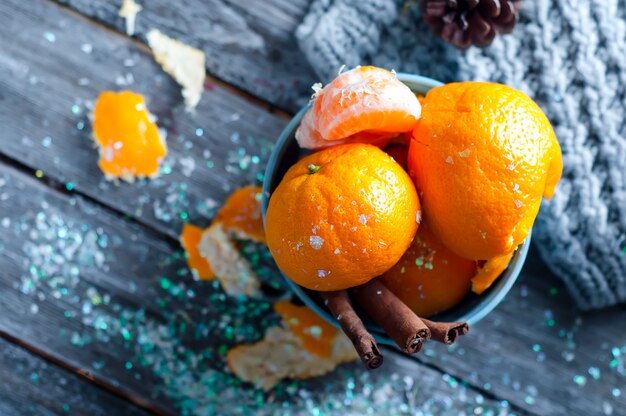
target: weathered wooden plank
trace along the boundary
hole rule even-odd
[[[31,353],[0,338],[0,372],[2,381],[0,385],[0,414],[4,415],[39,416],[45,416],[63,414],[90,415],[144,415],[148,413],[127,401],[116,396],[106,391],[89,381],[52,364]]]
[[[16,0],[0,3],[0,20],[5,22],[0,29],[0,86],[3,104],[0,108],[1,135],[4,139],[1,152],[57,180],[70,185],[114,208],[137,217],[173,237],[177,235],[183,221],[181,216],[205,222],[211,217],[214,206],[235,186],[258,181],[273,142],[284,125],[284,121],[216,84],[208,82],[206,92],[195,114],[184,112],[178,86],[165,74],[146,51],[121,36],[96,26],[46,1],[35,0],[36,7]],[[159,125],[168,127],[168,146],[170,152],[161,178],[132,185],[124,183],[117,186],[105,181],[97,166],[98,157],[91,140],[90,124],[87,116],[90,107],[100,92],[107,89],[119,90],[129,88],[146,95],[149,109],[159,117]],[[128,86],[125,80],[134,79]]]
[[[276,320],[267,301],[228,299],[212,282],[194,282],[187,272],[179,252],[153,234],[76,196],[69,196],[46,187],[44,183],[0,164],[0,268],[4,271],[0,277],[0,331],[20,339],[35,349],[113,388],[120,389],[138,403],[170,413],[219,414],[273,414],[288,405],[295,414],[316,406],[340,414],[353,406],[356,413],[368,407],[384,410],[406,408],[422,403],[430,409],[444,409],[453,413],[470,412],[477,408],[508,411],[510,406],[491,399],[415,361],[389,353],[384,370],[370,375],[357,363],[344,366],[339,372],[322,379],[301,382],[294,386],[287,382],[267,397],[224,372],[224,355],[228,347],[240,342],[251,342],[262,336],[263,329]],[[380,389],[382,393],[371,392],[372,386]]]
[[[178,38],[203,50],[207,57],[207,67],[210,73],[280,107],[293,110],[302,104],[315,78],[307,62],[297,48],[293,33],[308,8],[308,0],[239,1],[221,0],[188,0],[182,1],[153,0],[141,2],[143,9],[137,17],[135,34],[145,43],[145,34],[152,28],[156,28],[171,36]],[[123,0],[55,0],[87,16],[95,19],[120,32],[125,33],[124,21],[117,13]]]
[[[470,336],[451,348],[437,348],[425,351],[426,361],[505,398],[536,414],[620,414],[626,405],[626,359],[626,332],[620,329],[626,317],[626,310],[623,306],[591,313],[580,313],[566,293],[564,285],[554,277],[540,259],[537,251],[532,249],[520,281],[497,309],[472,329]]]
[[[208,95],[216,94],[212,105],[203,104],[193,121],[185,122],[186,114],[176,110],[170,141],[174,166],[172,174],[164,176],[163,180],[137,185],[108,186],[100,178],[95,166],[95,154],[90,148],[86,133],[73,133],[73,124],[79,120],[58,109],[50,116],[41,116],[58,108],[58,96],[63,97],[64,108],[70,108],[75,97],[94,97],[101,88],[113,85],[112,76],[125,73],[122,61],[130,56],[143,80],[134,85],[148,93],[151,107],[162,108],[158,114],[165,120],[169,103],[180,103],[178,92],[166,77],[158,78],[159,71],[142,52],[122,39],[88,25],[82,21],[43,3],[37,10],[25,9],[16,3],[9,8],[0,4],[0,16],[10,17],[11,22],[0,29],[2,35],[17,32],[22,36],[9,42],[6,36],[1,36],[0,85],[5,100],[11,106],[0,106],[0,120],[4,127],[2,152],[59,180],[75,182],[75,189],[173,236],[181,220],[161,221],[154,214],[154,202],[163,203],[174,189],[186,184],[186,197],[201,201],[208,197],[219,201],[225,194],[224,187],[245,181],[235,166],[241,158],[235,153],[230,172],[225,172],[229,150],[240,146],[230,141],[230,137],[241,139],[263,128],[264,132],[280,130],[283,122],[216,86]],[[429,362],[480,387],[486,385],[499,396],[536,413],[587,412],[596,413],[600,409],[622,405],[626,395],[616,393],[624,372],[622,358],[613,360],[613,347],[621,348],[626,342],[622,333],[610,329],[609,324],[624,319],[624,310],[617,309],[588,316],[578,326],[577,315],[562,288],[539,262],[532,258],[524,275],[526,287],[518,286],[515,293],[450,354],[439,348],[433,348]],[[199,149],[211,151],[215,167],[209,170],[203,160],[190,177],[185,176],[178,161],[186,157],[199,158]],[[88,74],[97,84],[77,86],[63,80],[81,77],[67,75],[73,67]],[[31,74],[47,81],[36,88],[25,85]],[[83,56],[80,47],[83,41],[92,45],[93,54]],[[202,217],[202,209],[189,209],[190,217],[196,221]],[[119,285],[119,278],[102,275],[108,285]],[[37,35],[20,33],[19,27],[37,28]],[[200,125],[204,130],[204,136],[196,139],[194,127]],[[573,340],[579,344],[573,349],[567,338],[573,327]],[[42,146],[42,141],[49,134],[53,139],[49,147]],[[45,39],[46,32],[57,36],[53,45]],[[41,67],[25,50],[33,51],[46,70]],[[181,202],[172,212],[180,214],[186,204]],[[120,276],[129,281],[134,278],[125,270]],[[560,292],[554,297],[548,293],[552,285]],[[550,326],[546,314],[555,316],[554,326]],[[594,380],[595,368],[600,369],[601,379]],[[258,149],[259,145],[251,142],[246,149]],[[258,119],[264,120],[266,127],[258,127]],[[23,135],[31,139],[20,144]],[[97,56],[100,48],[107,53]]]

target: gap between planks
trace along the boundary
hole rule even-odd
[[[208,81],[234,94],[267,111],[268,113],[276,115],[283,119],[288,120],[293,116],[294,112],[281,108],[262,98],[249,92],[243,90],[227,82],[213,74],[205,66],[206,74],[205,84]],[[146,53],[152,56],[152,52],[148,45],[135,37],[126,35],[95,19],[84,15],[71,8],[70,6],[60,3],[56,0],[45,0],[53,4],[67,13],[75,17],[88,22],[118,37],[125,39]]]
[[[39,357],[56,366],[66,370],[81,377],[94,384],[98,387],[143,409],[160,416],[167,416],[168,413],[143,400],[139,397],[135,397],[116,387],[95,377],[89,372],[77,367],[72,366],[60,359],[4,331],[0,330],[0,337],[10,343]]]
[[[145,409],[160,415],[168,415],[166,412],[135,396],[131,395],[107,382],[93,376],[90,372],[71,365],[64,361],[30,344],[3,331],[0,331],[0,336],[10,342],[17,345],[50,362],[82,377],[94,383],[100,387]],[[156,228],[124,213],[78,190],[68,191],[62,183],[50,177],[45,176],[41,181],[48,188],[66,197],[76,195],[114,215],[141,227],[159,236],[169,244],[173,246],[178,246],[179,242],[167,234]],[[497,401],[505,400],[495,394],[457,376],[452,375],[439,366],[421,360],[418,356],[405,354],[391,347],[382,347],[384,351],[403,358],[412,360],[417,364],[433,370],[443,375],[451,375],[461,382],[465,383],[466,387],[482,395],[486,398]],[[8,166],[20,174],[30,177],[34,176],[34,170],[20,162],[0,154],[0,163]],[[537,415],[509,401],[510,408],[518,414]]]
[[[78,195],[91,203],[103,208],[107,211],[139,225],[163,238],[169,244],[178,245],[178,241],[171,236],[135,217],[130,216],[112,206],[106,204],[78,190],[70,191],[65,190],[64,184],[50,177],[46,176],[44,183],[52,189],[65,195]],[[129,395],[109,384],[95,378],[79,368],[74,368],[36,348],[29,348],[28,344],[6,334],[0,334],[5,338],[24,347],[44,358],[72,371],[121,396],[145,408],[164,414],[146,403]],[[285,120],[291,117],[292,112],[281,109],[265,100],[238,88],[212,75],[207,71],[207,81],[211,82],[263,109],[269,113],[274,114]],[[143,51],[151,54],[149,47],[139,40],[121,33],[94,19],[80,14],[70,7],[59,3],[55,0],[46,0],[65,12],[99,27],[114,35],[131,43]],[[1,156],[0,160],[24,174],[32,175],[35,170],[8,156]],[[472,383],[455,376],[454,377],[466,383],[467,387],[493,400],[504,400]],[[432,369],[442,374],[450,374],[438,366],[424,362],[415,356],[407,356],[418,364]],[[518,412],[531,413],[510,402],[511,408]],[[407,358],[406,355],[392,349],[385,349],[390,352]]]

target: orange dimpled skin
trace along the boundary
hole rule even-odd
[[[419,316],[427,317],[449,309],[459,303],[470,290],[471,280],[476,273],[476,262],[462,258],[443,245],[431,232],[426,224],[421,224],[417,232],[415,239],[398,263],[380,277],[383,284],[397,296]]]
[[[371,66],[356,68],[340,74],[316,95],[312,106],[305,114],[296,133],[296,138],[301,147],[317,149],[342,143],[353,142],[367,143],[384,146],[389,139],[398,133],[411,131],[419,118],[421,107],[417,98],[406,85],[399,81],[392,72]]]
[[[151,119],[142,95],[129,91],[114,92],[104,91],[99,96],[93,111],[93,134],[100,151],[99,167],[107,177],[131,180],[136,177],[152,177],[157,175],[160,163],[167,154],[166,144],[159,134],[157,126]]]
[[[190,224],[184,224],[180,237],[181,244],[185,250],[188,266],[197,278],[202,280],[213,279],[215,276],[207,260],[201,256],[198,246],[200,242],[204,229],[198,227]]]
[[[477,294],[481,294],[482,293],[491,286],[508,266],[514,253],[515,252],[513,252],[487,260],[482,266],[478,268],[476,275],[472,279],[472,291]]]
[[[420,208],[415,188],[406,172],[389,156],[377,147],[365,144],[346,144],[329,148],[305,157],[290,168],[270,198],[266,219],[266,232],[268,246],[279,267],[290,279],[306,288],[323,291],[340,290],[360,285],[383,273],[396,263],[408,247],[417,229],[416,217]]]
[[[538,212],[542,196],[550,199],[560,178],[562,167],[560,148],[549,121],[539,107],[525,94],[504,85],[488,83],[466,82],[449,84],[430,90],[424,99],[422,116],[414,131],[409,151],[409,171],[418,189],[426,218],[433,232],[444,244],[463,257],[476,260],[484,260],[509,253],[526,238]]]
[[[305,306],[299,306],[287,301],[280,301],[274,304],[274,309],[282,318],[289,328],[302,342],[303,347],[308,351],[320,357],[327,358],[332,355],[332,349],[335,337],[338,333],[338,330],[324,320],[312,310]]]
[[[249,186],[238,189],[232,193],[218,212],[213,221],[222,223],[225,229],[231,232],[235,232],[240,237],[265,243],[265,234],[263,226],[261,201],[262,191],[261,187]]]

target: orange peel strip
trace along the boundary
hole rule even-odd
[[[208,262],[216,277],[220,282],[225,292],[231,296],[256,296],[260,294],[260,283],[256,275],[248,262],[239,252],[238,248],[231,239],[229,234],[224,228],[222,223],[218,222],[213,224],[203,232],[198,248],[200,253]]]
[[[201,255],[198,247],[204,230],[202,228],[189,224],[184,224],[180,237],[180,241],[183,248],[185,249],[187,262],[189,268],[197,279],[206,280],[216,278],[207,259]]]
[[[514,252],[496,257],[486,261],[484,265],[478,268],[477,273],[472,279],[472,291],[477,294],[481,294],[493,284],[501,274],[508,266],[512,257]]]
[[[110,91],[104,91],[99,96],[95,104],[93,114],[93,134],[100,153],[99,167],[108,179],[120,178],[131,182],[137,177],[153,177],[157,176],[160,164],[167,153],[165,141],[161,138],[157,126],[152,119],[152,115],[148,112],[143,96],[130,91],[122,91],[118,93]]]
[[[304,307],[297,306],[287,302],[277,302],[275,308],[283,318],[287,327],[273,327],[268,329],[263,340],[253,344],[236,346],[227,352],[227,363],[230,370],[242,380],[253,383],[256,387],[268,391],[285,378],[306,379],[323,375],[335,369],[337,365],[357,359],[358,357],[351,343],[345,335],[326,323],[331,328],[324,333],[333,335],[324,338],[328,344],[329,356],[321,357],[307,348],[308,343],[301,329],[303,324],[296,325],[288,323],[296,317],[301,322],[318,322],[322,320],[313,312]],[[296,332],[293,330],[297,326]]]
[[[234,234],[239,238],[244,239],[251,239],[258,242],[264,243],[266,242],[262,216],[261,198],[262,192],[261,187],[249,186],[235,190],[228,198],[215,217],[214,222],[220,222],[226,230]]]

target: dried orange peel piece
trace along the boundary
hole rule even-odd
[[[483,266],[478,268],[477,273],[472,279],[472,291],[477,294],[481,294],[493,284],[501,274],[508,266],[514,253],[513,251],[511,253],[496,257],[486,261]]]
[[[230,235],[225,229],[222,223],[218,222],[213,224],[203,232],[199,245],[199,252],[208,262],[216,277],[220,282],[225,292],[231,296],[257,296],[260,292],[260,283],[257,276],[246,259],[240,254],[237,246],[232,240]]]
[[[320,317],[313,311],[305,306],[299,306],[287,301],[281,301],[274,304],[274,309],[282,318],[292,332],[301,340],[303,347],[313,354],[323,358],[327,358],[332,356],[333,344],[334,339],[339,331]]]
[[[220,282],[225,292],[232,296],[255,296],[259,294],[260,284],[257,276],[246,259],[240,253],[234,239],[246,239],[265,243],[265,236],[262,219],[260,198],[262,190],[258,187],[249,186],[238,189],[231,194],[217,214],[211,226],[204,230],[190,225],[184,225],[180,240],[187,253],[188,265],[199,279],[216,277]]]
[[[236,190],[232,193],[218,212],[213,222],[219,222],[223,224],[224,229],[232,233],[237,237],[243,239],[251,239],[255,241],[265,243],[265,233],[263,225],[261,201],[262,191],[261,187],[247,186]]]
[[[165,142],[160,135],[152,116],[148,111],[142,95],[129,91],[114,92],[110,91],[104,91],[99,96],[93,111],[93,134],[100,153],[99,167],[108,179],[120,178],[131,182],[138,177],[153,177],[157,176],[160,164],[168,152]]]
[[[189,268],[197,279],[204,280],[213,279],[215,276],[208,261],[200,254],[199,245],[204,230],[202,228],[189,224],[184,224],[180,238],[181,246],[185,249],[187,262]]]
[[[275,304],[275,308],[285,321],[287,328],[283,326],[269,328],[263,340],[253,344],[236,346],[227,353],[227,363],[230,370],[242,380],[253,383],[256,387],[268,391],[284,378],[305,379],[323,375],[335,369],[337,365],[354,360],[358,358],[348,338],[342,333],[323,321],[312,311],[306,307],[294,305],[288,302],[280,302]],[[304,329],[312,327],[320,327],[327,324],[327,329],[322,329],[323,336],[311,343],[308,338],[309,334]],[[325,343],[324,356],[319,355],[321,342]]]

